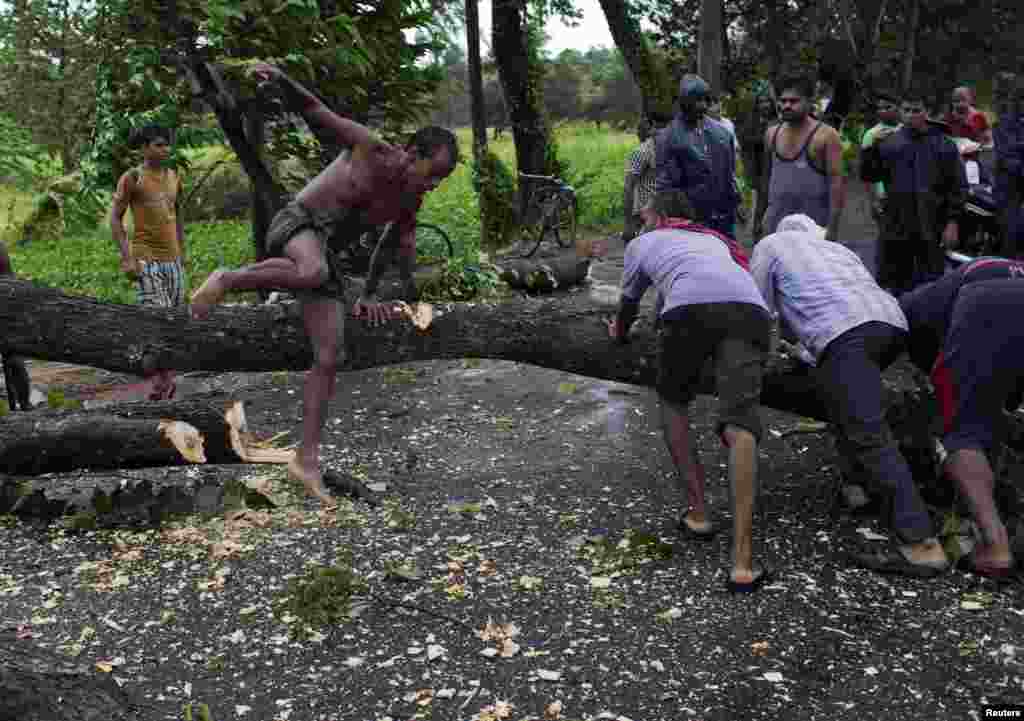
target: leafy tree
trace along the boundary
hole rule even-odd
[[[92,6],[68,0],[19,0],[9,5],[0,5],[0,64],[5,70],[0,76],[0,101],[13,120],[28,131],[31,140],[61,160],[64,172],[70,172],[76,168],[81,147],[93,123],[92,88],[95,78],[95,55],[91,40],[95,15]]]

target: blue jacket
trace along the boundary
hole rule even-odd
[[[892,215],[907,232],[928,238],[937,239],[947,221],[960,219],[968,189],[965,170],[957,148],[938,127],[930,126],[924,134],[919,134],[907,125],[900,130],[880,143],[864,150],[862,155],[861,178],[869,182],[885,182],[888,194],[886,215]]]
[[[995,147],[995,185],[994,190],[996,202],[1002,207],[1008,204],[1019,205],[1024,198],[1024,117],[1019,115],[1003,114],[993,132]]]
[[[733,215],[740,201],[735,182],[736,153],[733,137],[724,126],[708,118],[704,120],[704,137],[707,147],[707,154],[698,146],[696,133],[687,126],[681,114],[677,114],[672,123],[662,130],[656,138],[656,191],[680,190],[686,193],[700,221],[707,221],[711,216]]]

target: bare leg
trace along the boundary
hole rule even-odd
[[[734,534],[733,545],[733,563],[732,580],[737,583],[746,584],[754,581],[752,542],[753,513],[757,489],[757,444],[754,435],[744,429],[728,424],[724,430],[723,435],[729,447],[729,468],[733,507]]]
[[[324,258],[320,239],[314,230],[299,231],[285,246],[285,257],[275,257],[231,271],[227,270],[218,270],[211,273],[198,290],[194,292],[191,299],[192,315],[198,318],[206,317],[214,305],[219,304],[228,290],[267,290],[274,289],[303,290],[314,289],[324,284],[328,276],[328,268]]]
[[[705,496],[705,472],[699,460],[692,438],[686,407],[663,398],[661,402],[663,434],[676,468],[678,481],[686,488],[688,503],[688,511],[683,520],[692,530],[700,532],[709,530],[710,525],[706,519]]]
[[[174,398],[175,384],[175,373],[171,370],[162,370],[155,373],[147,379],[150,388],[148,396],[150,400],[168,400]]]
[[[962,449],[950,455],[945,464],[945,473],[958,484],[961,491],[967,499],[975,519],[984,537],[984,543],[974,554],[976,565],[981,565],[998,568],[1009,568],[1014,561],[1010,552],[1008,533],[996,509],[993,492],[994,484],[994,474],[984,452],[974,449]]]
[[[9,403],[11,410],[30,410],[30,398],[31,386],[29,374],[22,358],[14,355],[2,356],[3,370]],[[4,247],[0,243],[0,250]]]
[[[303,482],[307,491],[327,505],[334,505],[335,501],[324,488],[319,462],[319,449],[329,401],[335,392],[338,353],[344,319],[342,303],[336,299],[324,297],[304,301],[302,310],[305,328],[314,350],[314,363],[305,380],[303,395],[303,414],[300,446],[293,461],[289,465],[289,472]]]

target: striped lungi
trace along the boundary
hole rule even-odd
[[[182,263],[180,258],[173,261],[142,261],[140,274],[138,280],[138,304],[143,305],[162,307],[173,307],[185,305],[185,277]]]

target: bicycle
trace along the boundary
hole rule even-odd
[[[537,186],[532,191],[526,206],[524,227],[528,238],[526,242],[526,247],[533,246],[521,256],[528,259],[535,253],[548,235],[553,234],[556,243],[563,248],[572,247],[576,241],[578,217],[578,202],[574,188],[558,177],[528,174],[520,172],[518,176],[521,182],[525,180],[537,182]]]
[[[447,233],[439,226],[428,223],[417,223],[415,227],[417,256],[417,268],[428,267],[447,261],[455,256],[453,245]],[[390,229],[390,224],[362,233],[357,242],[353,243],[349,250],[348,265],[354,274],[362,274],[367,272],[372,255],[379,241]]]

